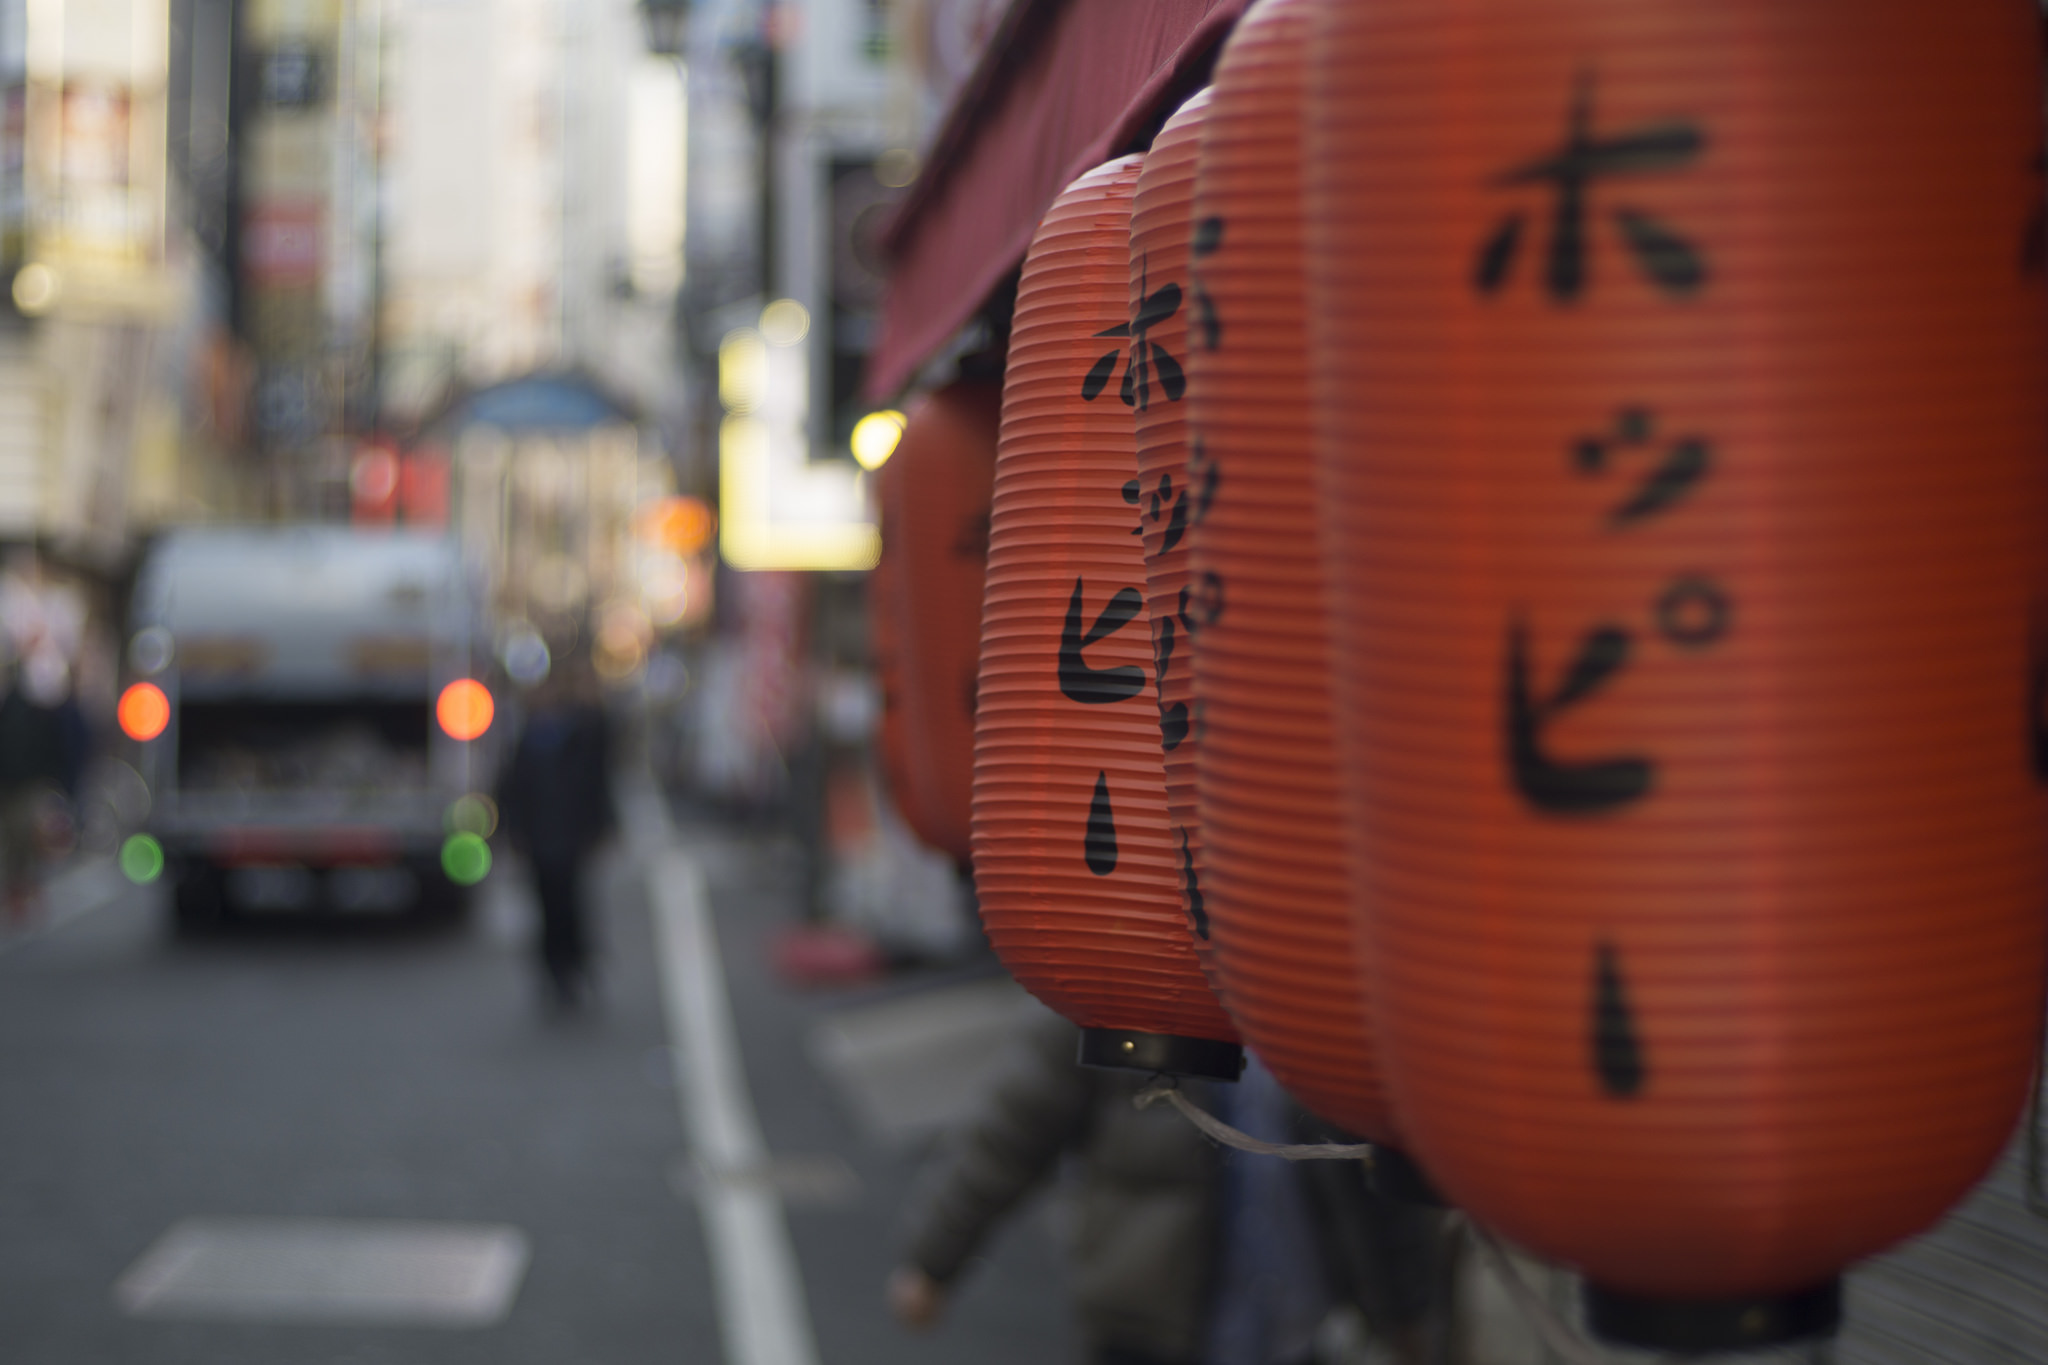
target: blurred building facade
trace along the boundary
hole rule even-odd
[[[578,370],[595,376],[657,419],[679,403],[667,324],[682,271],[682,80],[676,67],[643,52],[630,0],[391,0],[387,22],[383,413],[397,423],[421,420],[453,394],[538,370]]]
[[[432,469],[447,493],[442,505],[492,603],[501,640],[593,645],[600,668],[623,677],[642,663],[656,631],[687,615],[674,558],[635,534],[644,508],[674,491],[663,432],[679,428],[685,408],[670,324],[683,269],[683,77],[676,65],[644,53],[630,0],[406,0],[386,5],[379,428],[406,445],[405,468]]]
[[[692,775],[700,789],[749,806],[782,799],[814,851],[814,908],[830,911],[828,888],[887,861],[886,820],[831,820],[832,794],[866,789],[854,777],[876,708],[847,702],[867,674],[859,597],[878,548],[868,469],[852,453],[852,430],[871,411],[860,390],[882,295],[881,230],[916,174],[925,142],[952,89],[968,77],[1006,0],[691,0],[678,45],[689,72],[688,268],[679,317],[694,400],[681,473],[717,490],[723,567],[741,571],[718,598],[722,628],[702,659],[694,729],[701,738]],[[762,649],[762,638],[784,639],[786,625],[767,604],[801,602],[794,646]],[[749,706],[756,697],[797,697],[780,725],[763,725]],[[752,580],[776,581],[793,570],[809,578],[800,594],[778,593]],[[642,0],[649,12],[679,7]]]
[[[166,145],[171,32],[162,0],[5,0],[0,5],[0,258],[9,286],[0,317],[0,541],[43,546],[90,570],[119,562],[133,528],[164,497],[162,447],[172,436],[175,386],[160,383],[164,336],[176,322],[189,255],[173,223]]]
[[[685,467],[718,465],[724,557],[733,567],[756,570],[862,569],[873,563],[876,543],[868,493],[849,444],[854,425],[868,412],[859,394],[881,294],[880,228],[917,169],[918,150],[942,98],[935,85],[958,79],[994,6],[938,0],[710,0],[691,5],[682,49],[690,72],[689,270],[681,318],[698,394]],[[950,76],[934,82],[931,65],[942,50]]]
[[[237,11],[235,74],[243,85],[229,94],[238,120],[238,248],[233,257],[235,320],[255,359],[253,432],[271,482],[271,505],[285,515],[318,516],[341,500],[347,457],[335,439],[365,418],[376,369],[377,145],[383,43],[378,5],[340,0],[247,0]]]

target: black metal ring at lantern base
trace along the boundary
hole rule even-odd
[[[1369,1167],[1371,1188],[1375,1195],[1386,1200],[1433,1208],[1452,1208],[1426,1173],[1404,1150],[1376,1144]]]
[[[1244,1065],[1243,1048],[1237,1043],[1128,1030],[1092,1028],[1082,1030],[1077,1061],[1080,1065],[1103,1068],[1126,1069],[1232,1082],[1238,1080]]]
[[[1841,1284],[1837,1279],[1820,1286],[1787,1294],[1700,1301],[1655,1298],[1606,1290],[1588,1282],[1583,1289],[1588,1326],[1597,1337],[1617,1345],[1684,1354],[1755,1350],[1834,1334],[1841,1320]]]

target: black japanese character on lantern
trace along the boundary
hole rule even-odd
[[[1220,249],[1224,234],[1224,222],[1220,217],[1210,216],[1196,224],[1190,243],[1191,345],[1200,345],[1213,352],[1219,347],[1222,327],[1213,299],[1202,283],[1199,271],[1200,263]]]
[[[1211,937],[1204,896],[1199,883],[1199,875],[1193,860],[1189,835],[1185,828],[1176,826],[1181,851],[1183,888],[1192,929],[1199,938],[1206,941]]]
[[[1224,587],[1222,578],[1214,571],[1206,571],[1193,581],[1181,587],[1177,603],[1177,618],[1190,638],[1220,619],[1224,609]]]
[[[1186,702],[1166,703],[1163,699],[1166,680],[1175,652],[1178,631],[1174,619],[1169,616],[1159,620],[1155,634],[1155,686],[1161,694],[1160,723],[1163,751],[1175,751],[1185,739],[1191,726]]]
[[[1221,480],[1220,463],[1210,454],[1200,431],[1196,430],[1189,433],[1187,475],[1191,485],[1194,504],[1191,520],[1196,525],[1205,520],[1215,499]]]
[[[1148,273],[1141,264],[1141,304],[1133,320],[1095,333],[1095,337],[1129,339],[1130,353],[1119,392],[1123,404],[1141,409],[1149,406],[1154,376],[1167,401],[1178,402],[1185,395],[1186,375],[1178,360],[1148,335],[1151,329],[1176,314],[1183,298],[1179,284],[1170,282],[1147,294]],[[1080,394],[1085,401],[1093,401],[1105,388],[1115,372],[1122,348],[1113,349],[1097,359],[1084,377]]]
[[[1658,599],[1653,610],[1659,632],[1674,645],[1691,650],[1702,649],[1720,640],[1729,630],[1733,609],[1726,592],[1713,580],[1700,576],[1684,576],[1672,582]]]
[[[1647,1066],[1617,948],[1612,943],[1602,941],[1595,948],[1588,1041],[1593,1070],[1604,1092],[1613,1099],[1631,1099],[1641,1093],[1647,1078]]]
[[[1084,401],[1092,401],[1104,390],[1115,371],[1123,349],[1119,346],[1099,357],[1083,378],[1081,392]],[[1131,333],[1129,321],[1101,330],[1093,335],[1098,338],[1128,339]],[[1128,405],[1134,403],[1133,382],[1127,365],[1121,392],[1122,400]]]
[[[1061,692],[1070,700],[1084,704],[1112,704],[1136,696],[1143,688],[1143,667],[1129,664],[1096,670],[1085,663],[1084,649],[1113,634],[1144,613],[1143,597],[1135,587],[1121,587],[1083,633],[1084,583],[1078,576],[1065,617],[1058,654],[1058,676]]]
[[[1106,771],[1098,772],[1083,837],[1083,858],[1090,872],[1099,877],[1109,876],[1115,871],[1119,858],[1119,848],[1112,801]]]
[[[1540,810],[1559,815],[1599,814],[1631,804],[1649,793],[1655,776],[1651,760],[1631,756],[1572,762],[1555,759],[1545,749],[1542,731],[1551,720],[1593,696],[1627,665],[1632,641],[1627,631],[1609,624],[1588,633],[1568,674],[1547,699],[1537,700],[1532,679],[1527,625],[1518,619],[1509,625],[1506,651],[1503,705],[1506,755],[1513,782],[1522,796]]]
[[[1609,527],[1619,530],[1663,511],[1689,495],[1710,470],[1712,447],[1702,436],[1684,436],[1668,444],[1657,463],[1636,492],[1610,512]],[[1631,407],[1620,410],[1610,434],[1580,438],[1571,447],[1571,460],[1580,474],[1593,478],[1607,473],[1619,451],[1653,446],[1656,434],[1656,418],[1647,408]]]
[[[1596,183],[1616,178],[1677,170],[1696,160],[1706,144],[1705,135],[1694,123],[1679,121],[1648,125],[1607,138],[1593,135],[1593,78],[1590,73],[1580,78],[1569,113],[1566,142],[1561,150],[1499,173],[1490,183],[1501,188],[1547,184],[1555,194],[1545,271],[1545,286],[1555,300],[1571,303],[1582,293],[1587,279],[1589,196]],[[1699,290],[1708,274],[1703,257],[1692,243],[1639,208],[1622,205],[1611,210],[1617,231],[1643,273],[1667,294],[1686,295]],[[1485,295],[1500,291],[1511,275],[1524,236],[1525,214],[1518,210],[1508,214],[1480,247],[1474,269],[1475,286]]]
[[[1155,491],[1151,494],[1146,519],[1156,524],[1163,519],[1167,522],[1158,554],[1162,554],[1172,551],[1185,535],[1189,517],[1189,501],[1185,484],[1177,490],[1170,472],[1163,472]]]

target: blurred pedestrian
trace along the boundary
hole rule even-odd
[[[86,749],[84,727],[63,660],[47,650],[41,650],[0,673],[0,879],[8,921],[18,925],[27,919],[37,899],[43,861],[55,839],[52,828],[74,800]]]
[[[498,787],[502,827],[531,867],[543,918],[538,946],[544,983],[552,1002],[566,1011],[586,1001],[591,985],[591,945],[581,886],[592,855],[617,825],[611,778],[611,728],[588,671],[565,659],[532,692],[528,714]]]
[[[1138,1111],[1131,1100],[1147,1078],[1137,1073],[1080,1068],[1075,1061],[1077,1033],[1072,1025],[1050,1016],[1031,1027],[982,1107],[956,1136],[940,1179],[914,1220],[907,1252],[888,1285],[892,1308],[906,1325],[920,1329],[935,1322],[973,1254],[1014,1209],[1073,1157],[1071,1261],[1075,1298],[1090,1365],[1200,1365],[1219,1209],[1220,1151],[1165,1105]]]
[[[1088,1365],[1315,1365],[1324,1326],[1341,1307],[1363,1314],[1397,1361],[1413,1359],[1379,1303],[1359,1303],[1356,1267],[1331,1251],[1297,1168],[1275,1158],[1224,1152],[1166,1104],[1139,1111],[1132,1101],[1151,1076],[1078,1067],[1074,1027],[1050,1017],[1034,1027],[978,1114],[958,1134],[939,1181],[915,1217],[906,1254],[888,1282],[889,1303],[901,1322],[919,1331],[936,1323],[970,1258],[1005,1217],[1070,1159],[1073,1169],[1070,1262]],[[1255,1062],[1240,1087],[1182,1082],[1191,1100],[1285,1139],[1298,1112]]]

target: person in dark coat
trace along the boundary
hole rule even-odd
[[[588,680],[561,667],[538,688],[499,786],[501,823],[514,848],[524,854],[531,867],[542,912],[539,959],[552,1000],[565,1009],[581,1004],[589,989],[591,946],[581,893],[583,877],[592,854],[617,825],[611,778],[611,732],[607,717]]]
[[[1165,1103],[1138,1110],[1132,1101],[1153,1076],[1076,1066],[1077,1029],[1050,1015],[1033,1025],[978,1112],[956,1133],[939,1179],[913,1214],[909,1239],[885,1292],[896,1317],[914,1330],[933,1326],[980,1246],[1029,1194],[1071,1163],[1073,1284],[1088,1365],[1311,1365],[1333,1312],[1351,1310],[1387,1349],[1381,1359],[1420,1365],[1429,1288],[1416,1277],[1434,1262],[1433,1212],[1391,1208],[1365,1190],[1356,1162],[1309,1162],[1326,1181],[1274,1157],[1224,1152]],[[1255,1060],[1238,1086],[1182,1081],[1181,1088],[1195,1103],[1269,1141],[1346,1140],[1342,1135],[1303,1131],[1306,1119]]]
[[[86,749],[82,716],[60,668],[58,676],[61,689],[48,688],[54,695],[39,699],[24,668],[10,666],[0,671],[0,875],[7,918],[17,923],[26,919],[37,896],[43,853],[40,816],[45,802],[58,795],[74,802]]]
[[[1082,1068],[1075,1064],[1077,1029],[1049,1015],[1028,1030],[981,1110],[954,1138],[942,1175],[914,1215],[908,1245],[887,1289],[891,1307],[905,1325],[920,1329],[935,1323],[953,1287],[994,1228],[1072,1158],[1073,1222],[1070,1251],[1076,1302],[1090,1365],[1199,1365],[1203,1356],[1220,1207],[1221,1151],[1165,1104],[1139,1111],[1132,1098],[1151,1078],[1143,1073]],[[1190,1084],[1189,1093],[1210,1101],[1209,1087]]]

